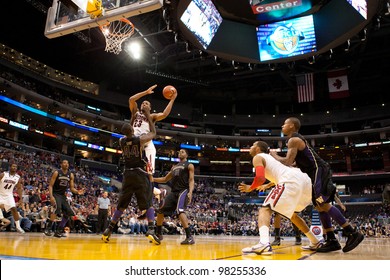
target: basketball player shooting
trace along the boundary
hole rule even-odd
[[[158,86],[154,85],[146,90],[138,93],[134,95],[129,98],[129,107],[131,114],[131,120],[134,131],[134,135],[138,137],[143,134],[149,133],[150,129],[148,121],[144,113],[144,110],[148,110],[151,111],[151,103],[145,99],[141,104],[140,110],[136,102],[143,97],[154,93],[154,89]],[[163,112],[153,113],[150,115],[153,123],[155,123],[164,119],[170,114],[174,102],[177,96],[177,91],[173,87],[173,92],[169,102]],[[150,141],[145,144],[144,148],[145,154],[148,160],[149,164],[149,172],[153,174],[155,171],[155,165],[156,149],[152,141]],[[161,200],[161,190],[157,188],[154,188],[153,192],[159,201]]]

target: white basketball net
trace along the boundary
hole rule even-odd
[[[121,46],[123,42],[131,36],[134,32],[134,25],[128,20],[123,18],[116,21],[113,21],[107,24],[100,26],[100,30],[101,30],[106,40],[106,46],[105,51],[114,53],[119,54],[122,50]]]

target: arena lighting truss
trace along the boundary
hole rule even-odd
[[[146,69],[145,72],[146,74],[155,75],[153,76],[163,77],[169,79],[171,79],[188,83],[194,84],[196,85],[209,86],[209,83],[201,81],[202,80],[194,80],[170,74],[167,74],[162,72],[158,72]]]

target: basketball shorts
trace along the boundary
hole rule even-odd
[[[4,208],[7,213],[11,208],[16,207],[15,201],[13,196],[11,195],[3,196],[5,195],[0,195],[0,205],[4,205]]]
[[[313,189],[313,205],[317,205],[316,199],[320,197],[321,196],[323,201],[326,202],[330,202],[334,200],[335,189],[335,185],[333,184],[332,177],[332,173],[330,167],[325,165],[325,166],[322,165],[317,168],[315,174],[314,172]]]
[[[179,214],[184,212],[188,204],[188,199],[187,195],[188,193],[188,189],[178,192],[169,192],[164,201],[164,203],[160,208],[158,212],[162,213],[166,216],[170,216],[174,214],[175,212]]]
[[[75,215],[69,204],[65,195],[53,193],[54,199],[55,197],[56,204],[54,213],[59,217],[60,217],[62,213],[70,217],[71,216],[75,216]]]
[[[312,186],[310,178],[306,174],[300,173],[302,174],[297,173],[293,179],[286,182],[277,184],[270,192],[263,203],[262,207],[270,207],[274,211],[286,217],[290,220],[295,211],[298,213],[302,211],[311,203],[312,191]]]
[[[122,189],[119,196],[119,199],[117,209],[123,209],[127,208],[131,201],[133,194],[135,194],[139,210],[146,210],[152,206],[153,192],[153,188],[150,183],[148,175],[146,172],[139,168],[134,168],[130,169],[125,169],[122,185]]]

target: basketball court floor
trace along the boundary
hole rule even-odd
[[[54,237],[48,237],[40,233],[29,233],[23,234],[3,232],[0,236],[0,260],[26,260],[30,259],[49,260],[390,260],[390,238],[366,238],[357,248],[350,252],[344,253],[340,250],[335,252],[325,253],[318,253],[310,251],[303,251],[300,246],[294,245],[294,238],[289,237],[283,238],[281,246],[273,247],[273,255],[241,255],[241,249],[258,243],[258,237],[250,236],[241,236],[209,235],[195,236],[196,245],[179,245],[185,236],[177,235],[165,235],[161,245],[155,245],[142,235],[126,235],[112,234],[109,244],[103,242],[100,235],[90,234],[76,234],[72,233],[67,237],[59,239]],[[303,245],[308,244],[308,240],[303,237]],[[344,246],[345,240],[340,242]]]

